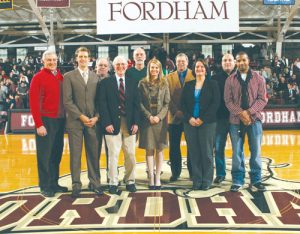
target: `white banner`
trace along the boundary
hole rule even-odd
[[[97,0],[97,34],[104,34],[150,33],[167,33],[190,32],[239,32],[239,1],[235,0],[148,0]]]

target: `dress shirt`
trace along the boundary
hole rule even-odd
[[[124,92],[126,92],[125,78],[125,74],[123,77],[119,77],[116,73],[115,77],[116,75],[117,85],[118,83],[118,88],[119,90],[120,82],[120,78],[124,79],[123,80],[124,88]]]

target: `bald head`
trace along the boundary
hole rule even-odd
[[[109,63],[108,59],[104,58],[99,58],[96,63],[96,72],[98,76],[102,77],[106,77],[108,76],[109,68],[110,70]]]
[[[228,53],[229,54],[225,54],[222,58],[222,68],[226,73],[230,74],[234,68],[235,67],[235,63],[233,55]]]
[[[136,48],[133,53],[133,57],[135,62],[135,67],[139,70],[143,69],[145,65],[144,63],[146,59],[146,54],[144,49],[139,47],[140,48]]]

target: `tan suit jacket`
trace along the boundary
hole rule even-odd
[[[175,118],[175,115],[177,111],[181,109],[180,106],[181,92],[182,94],[183,87],[186,82],[190,81],[195,79],[192,73],[192,70],[188,69],[183,86],[181,85],[177,70],[171,73],[167,76],[169,86],[170,94],[170,98],[171,98],[169,106],[168,123],[171,124],[180,124],[182,121],[182,119]]]
[[[82,184],[80,179],[81,167],[81,159],[83,140],[84,139],[88,171],[89,185],[97,189],[100,185],[99,161],[101,148],[98,140],[96,126],[90,128],[84,126],[84,125],[79,118],[82,114],[90,118],[99,116],[95,103],[96,101],[96,93],[99,79],[95,73],[89,70],[87,85],[79,70],[76,69],[69,72],[64,75],[63,94],[64,105],[66,110],[66,126],[69,138],[70,158],[72,185],[73,189],[81,189]]]
[[[64,91],[63,89],[64,104],[66,111],[67,119],[66,128],[78,128],[82,129],[84,126],[78,117],[83,114],[90,118],[95,117],[95,116],[100,117],[95,105],[96,93],[99,79],[95,73],[89,70],[87,85],[85,82],[78,69],[69,72],[64,75]]]

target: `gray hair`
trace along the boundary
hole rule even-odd
[[[115,57],[113,61],[113,66],[115,66],[118,62],[119,60],[123,60],[126,65],[127,63],[127,61],[124,56],[119,55]]]
[[[145,49],[141,47],[136,48],[133,52],[133,56],[135,56],[135,55],[138,50],[142,50],[146,56],[146,54]]]
[[[96,61],[96,65],[102,60],[106,60],[109,66],[110,62],[108,59],[108,58],[103,57],[99,57]]]
[[[46,58],[47,57],[50,55],[55,55],[57,58],[57,55],[55,51],[51,50],[47,50],[43,53],[42,57],[42,61],[44,61]]]
[[[175,60],[176,62],[178,58],[181,57],[185,57],[187,62],[189,61],[188,56],[184,53],[180,53],[176,56]]]

